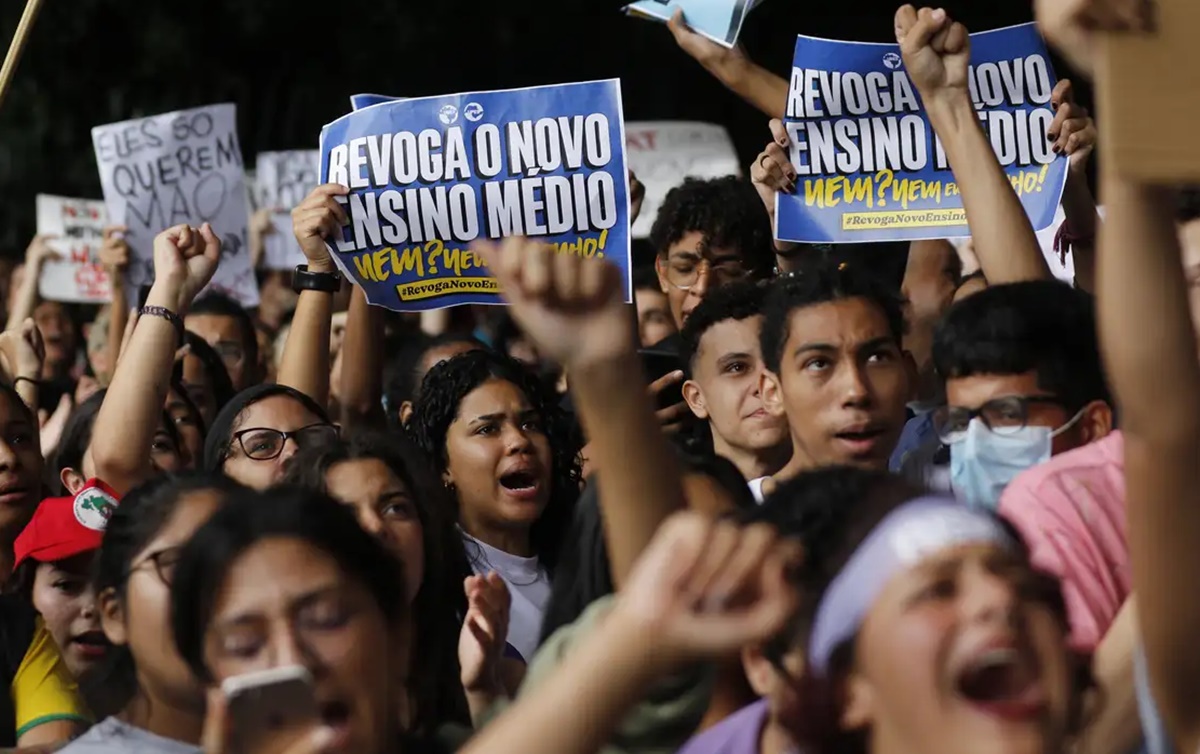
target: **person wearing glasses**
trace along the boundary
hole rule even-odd
[[[285,385],[258,385],[241,392],[222,408],[209,431],[205,441],[204,468],[210,471],[223,473],[238,482],[254,489],[263,490],[279,482],[287,470],[291,458],[301,449],[332,445],[339,437],[339,428],[331,422],[325,409],[305,393]]]
[[[656,251],[655,265],[661,289],[668,299],[670,311],[677,328],[681,329],[689,314],[711,289],[736,280],[769,277],[775,263],[769,220],[755,191],[748,183],[734,176],[707,180],[689,178],[668,193],[659,209],[650,233],[650,240]],[[666,339],[673,342],[679,337],[673,334]]]

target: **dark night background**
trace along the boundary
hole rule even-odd
[[[320,126],[349,111],[348,95],[360,92],[413,96],[620,77],[627,119],[689,119],[721,123],[729,129],[745,165],[767,140],[766,119],[725,89],[676,46],[665,26],[620,14],[621,2],[606,0],[340,0],[320,3],[304,0],[45,0],[7,100],[0,109],[0,254],[21,255],[34,230],[34,196],[38,192],[97,198],[101,195],[90,136],[91,126],[223,101],[237,102],[242,155],[250,165],[257,151],[316,147]],[[748,18],[740,38],[750,57],[784,76],[789,69],[795,33],[860,41],[894,41],[892,18],[898,0],[765,0]],[[974,32],[1032,20],[1029,1],[944,0],[943,7]],[[7,47],[24,5],[22,0],[0,2],[0,43]],[[1059,77],[1070,73],[1058,62]]]

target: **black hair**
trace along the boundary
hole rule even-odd
[[[633,268],[631,276],[632,286],[633,291],[646,290],[652,290],[656,292],[661,292],[661,286],[654,266],[639,266]]]
[[[993,285],[951,307],[935,332],[932,350],[934,365],[943,379],[963,378],[978,374],[1014,375],[1032,371],[1036,372],[1038,386],[1063,401],[1068,411],[1073,413],[1093,401],[1112,402],[1105,380],[1098,341],[1093,296],[1059,281],[1045,280]]]
[[[423,359],[428,352],[448,344],[465,343],[486,350],[486,345],[475,337],[467,334],[447,333],[433,337],[418,333],[404,341],[396,354],[385,367],[384,407],[390,424],[399,430],[399,409],[405,401],[415,402],[419,396],[421,384],[425,374],[421,372]]]
[[[575,622],[590,603],[617,591],[611,574],[599,500],[599,485],[592,481],[583,491],[565,538],[566,545],[558,576],[551,582],[551,594],[544,613],[540,641],[544,642],[559,629]],[[699,454],[679,451],[680,468],[683,474],[702,474],[714,479],[730,496],[736,513],[753,508],[756,504],[743,475],[730,460],[714,454]]]
[[[61,481],[61,472],[69,467],[82,473],[83,458],[90,443],[95,420],[106,393],[106,389],[100,389],[72,410],[65,423],[50,466],[53,476],[50,480],[51,485],[64,495],[69,493]]]
[[[489,351],[472,351],[438,364],[425,376],[409,427],[411,437],[433,462],[435,472],[440,476],[447,468],[446,436],[450,425],[458,415],[460,404],[467,395],[491,379],[510,382],[524,395],[541,421],[549,443],[552,459],[550,503],[530,531],[531,545],[552,578],[563,544],[563,535],[571,519],[574,505],[580,494],[582,438],[578,428],[560,405],[560,399],[521,363],[507,356]]]
[[[732,282],[708,292],[688,317],[680,334],[680,357],[688,372],[692,373],[693,361],[698,352],[703,335],[712,327],[727,320],[740,321],[763,314],[764,286],[751,280]]]
[[[156,476],[130,490],[122,499],[107,523],[105,533],[94,564],[93,583],[97,596],[111,589],[118,600],[123,601],[132,562],[170,521],[183,499],[195,493],[212,492],[224,500],[241,489],[240,485],[224,476],[191,472],[166,474]],[[112,646],[100,667],[82,682],[81,689],[92,713],[99,719],[116,714],[125,708],[136,695],[138,688],[134,658],[129,646]]]
[[[1178,191],[1176,206],[1176,223],[1185,224],[1200,219],[1200,186],[1189,186]]]
[[[525,337],[523,332],[518,323],[505,311],[498,318],[492,338],[493,349],[500,353],[508,355],[510,346]]]
[[[412,604],[415,631],[409,687],[412,702],[410,730],[415,733],[432,733],[439,724],[452,721],[470,725],[469,712],[461,685],[457,651],[457,638],[468,607],[462,581],[472,573],[452,514],[453,503],[444,487],[431,477],[426,458],[405,436],[387,436],[372,433],[355,435],[327,446],[302,450],[294,458],[284,478],[285,483],[328,494],[327,473],[337,464],[349,461],[371,459],[379,460],[398,477],[413,498],[422,527],[424,548],[423,580]]]
[[[194,674],[207,683],[213,679],[204,657],[204,638],[222,586],[236,560],[256,544],[268,538],[293,538],[306,542],[334,559],[343,570],[370,593],[387,622],[393,625],[407,613],[401,564],[378,539],[365,532],[349,507],[315,491],[302,488],[281,486],[265,491],[239,490],[195,533],[182,550],[176,567],[171,595],[171,623],[176,648]]]
[[[189,348],[190,354],[195,356],[200,362],[204,371],[208,378],[218,411],[232,398],[235,393],[234,387],[226,365],[219,355],[202,337],[190,331],[185,331],[184,342]]]
[[[747,269],[761,277],[769,276],[775,264],[772,233],[768,216],[757,193],[749,182],[732,175],[713,179],[688,178],[667,193],[650,230],[650,240],[660,257],[666,257],[670,247],[690,232],[700,232],[703,238],[701,249],[726,248],[736,252],[742,259]]]
[[[218,471],[222,468],[230,450],[234,433],[244,420],[246,412],[255,404],[269,398],[279,396],[287,397],[300,404],[322,422],[331,423],[327,411],[313,399],[305,393],[289,386],[276,384],[260,384],[245,389],[237,394],[224,405],[214,419],[205,439],[204,452],[204,468],[213,471]]]
[[[249,312],[237,302],[228,296],[218,293],[208,293],[195,301],[188,311],[188,315],[206,315],[231,317],[237,321],[239,332],[243,342],[245,363],[250,369],[257,369],[259,360],[257,335],[254,321]]]
[[[905,328],[902,300],[898,292],[885,284],[877,275],[857,264],[826,259],[815,259],[798,269],[771,282],[763,309],[764,319],[760,337],[762,356],[765,365],[770,371],[778,373],[791,327],[791,314],[796,310],[827,303],[852,299],[863,299],[878,308],[887,320],[889,332],[898,347],[902,344]]]

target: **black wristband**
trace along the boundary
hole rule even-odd
[[[164,307],[156,306],[143,306],[139,311],[139,316],[149,316],[158,317],[166,320],[171,323],[175,330],[178,345],[184,344],[184,325],[182,319],[174,312]]]
[[[298,265],[293,272],[292,287],[295,292],[299,293],[306,290],[310,290],[328,293],[336,293],[341,289],[342,276],[337,272],[309,272],[307,265]]]

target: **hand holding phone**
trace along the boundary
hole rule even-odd
[[[210,690],[203,740],[205,754],[317,754],[325,750],[335,737],[334,731],[323,723],[311,676],[305,668],[298,666],[285,666],[226,678],[219,689]]]

